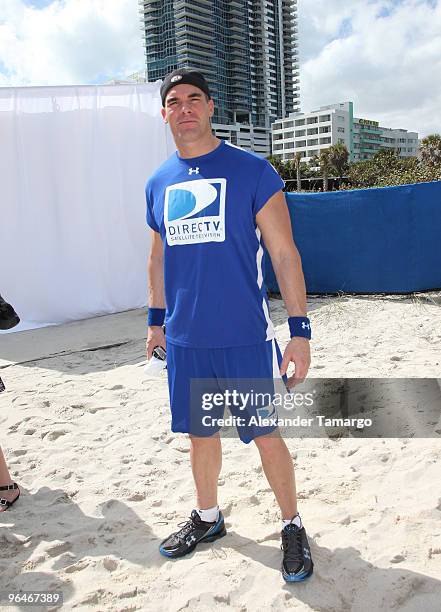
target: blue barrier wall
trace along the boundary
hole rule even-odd
[[[301,255],[307,293],[333,293],[338,291],[360,293],[402,293],[441,288],[441,181],[395,187],[320,193],[287,193],[286,197],[292,224],[294,239]],[[265,252],[265,283],[269,291],[279,292],[269,256]]]

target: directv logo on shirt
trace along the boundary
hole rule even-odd
[[[214,179],[199,179],[179,183],[167,187],[165,194],[164,214],[167,242],[169,246],[180,244],[190,244],[212,242],[223,242],[225,238],[225,201],[226,181],[224,177]]]

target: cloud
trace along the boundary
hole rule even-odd
[[[144,55],[137,2],[132,0],[42,0],[0,0],[0,86],[84,84],[102,82],[111,78],[123,76],[144,68]]]
[[[301,94],[302,111],[314,110],[322,105],[353,99],[356,116],[376,119],[386,126],[418,131],[421,137],[433,132],[441,132],[441,83],[438,76],[441,72],[441,1],[434,0],[347,0],[343,3],[339,0],[300,0],[299,11]]]
[[[387,126],[417,130],[422,136],[435,131],[441,132],[441,41],[441,0],[323,0],[299,0],[300,65],[301,69],[301,102],[303,110],[308,111],[322,105],[348,100],[354,100],[356,116],[377,119]],[[145,68],[137,0],[0,0],[0,86],[82,84],[103,82],[113,77],[120,77]]]

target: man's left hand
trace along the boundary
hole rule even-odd
[[[280,372],[282,376],[286,373],[290,362],[293,362],[295,366],[295,374],[287,379],[287,386],[289,389],[302,382],[306,377],[310,364],[310,345],[308,339],[301,337],[293,337],[286,347],[280,368]]]

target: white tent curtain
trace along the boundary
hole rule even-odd
[[[147,278],[146,263],[149,246],[149,231],[146,225],[144,188],[146,179],[174,149],[170,133],[161,119],[159,82],[146,84],[66,87],[0,88],[0,294],[15,307],[23,322],[12,331],[66,322],[145,306],[147,298]]]

